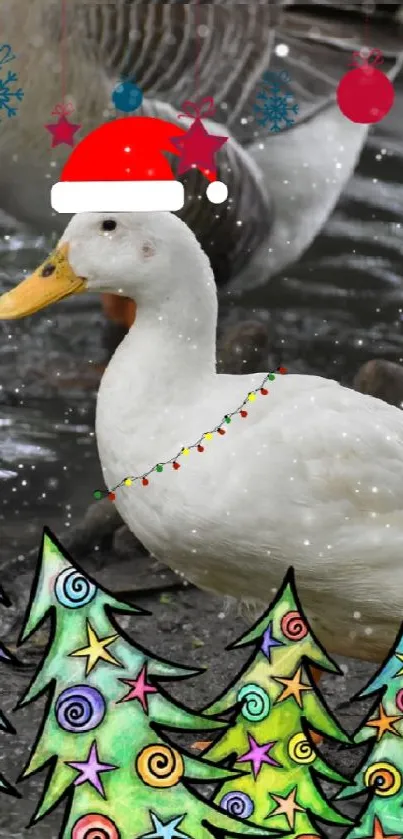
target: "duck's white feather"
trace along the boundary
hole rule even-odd
[[[319,377],[286,375],[277,377],[270,387],[270,393],[249,404],[247,418],[234,417],[225,436],[204,442],[204,454],[192,450],[177,473],[169,465],[162,474],[152,474],[148,488],[139,485],[118,490],[116,503],[121,515],[153,554],[165,560],[197,585],[242,599],[267,602],[290,564],[295,568],[302,598],[323,639],[338,652],[377,660],[390,640],[390,624],[399,624],[403,602],[399,579],[402,572],[403,496],[403,427],[401,413],[379,400],[362,395]],[[134,424],[132,435],[127,436],[122,426],[115,447],[111,428],[103,430],[103,420],[98,422],[101,456],[110,485],[121,480],[134,465],[136,474],[169,457],[216,425],[225,413],[240,404],[248,391],[258,386],[265,373],[250,376],[217,376],[213,383],[178,414],[176,405],[156,418],[151,411],[146,421]],[[106,395],[101,391],[100,408]]]

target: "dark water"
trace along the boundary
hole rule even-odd
[[[403,121],[403,78],[396,83],[396,105],[387,119],[371,132],[358,168],[320,236],[300,262],[262,288],[234,300],[225,293],[221,310],[231,318],[253,317],[269,311],[269,327],[273,336],[273,354],[296,372],[318,373],[350,384],[360,365],[373,356],[403,361],[402,321],[403,317],[403,141],[400,134]],[[102,341],[103,320],[96,298],[70,300],[27,320],[13,323],[0,322],[0,422],[1,430],[0,501],[1,563],[35,544],[35,537],[46,523],[58,533],[82,515],[101,479],[93,430],[95,398],[104,351]],[[0,239],[0,291],[8,288],[43,259],[52,243],[39,238],[10,236]]]

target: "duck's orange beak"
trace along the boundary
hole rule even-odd
[[[85,290],[86,280],[77,276],[71,267],[68,260],[68,244],[65,244],[55,250],[37,270],[13,289],[0,297],[0,320],[24,318],[70,295],[79,293]]]

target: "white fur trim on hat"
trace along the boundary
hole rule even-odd
[[[51,207],[59,213],[100,212],[174,211],[180,210],[184,205],[184,186],[178,181],[172,180],[155,181],[60,181],[53,185],[51,191]]]

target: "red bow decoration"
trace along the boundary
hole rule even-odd
[[[207,117],[212,117],[215,113],[214,97],[205,97],[195,102],[187,99],[182,105],[184,113],[179,114],[179,118],[186,117],[197,119],[201,119]]]
[[[366,56],[361,49],[361,51],[354,51],[352,55],[352,63],[348,66],[360,68],[371,66],[376,66],[382,64],[384,61],[383,55],[380,49],[376,48],[368,50]],[[371,61],[371,57],[373,60]]]
[[[58,103],[51,112],[51,115],[63,116],[67,116],[74,111],[74,107],[72,103],[68,102],[69,103]]]

